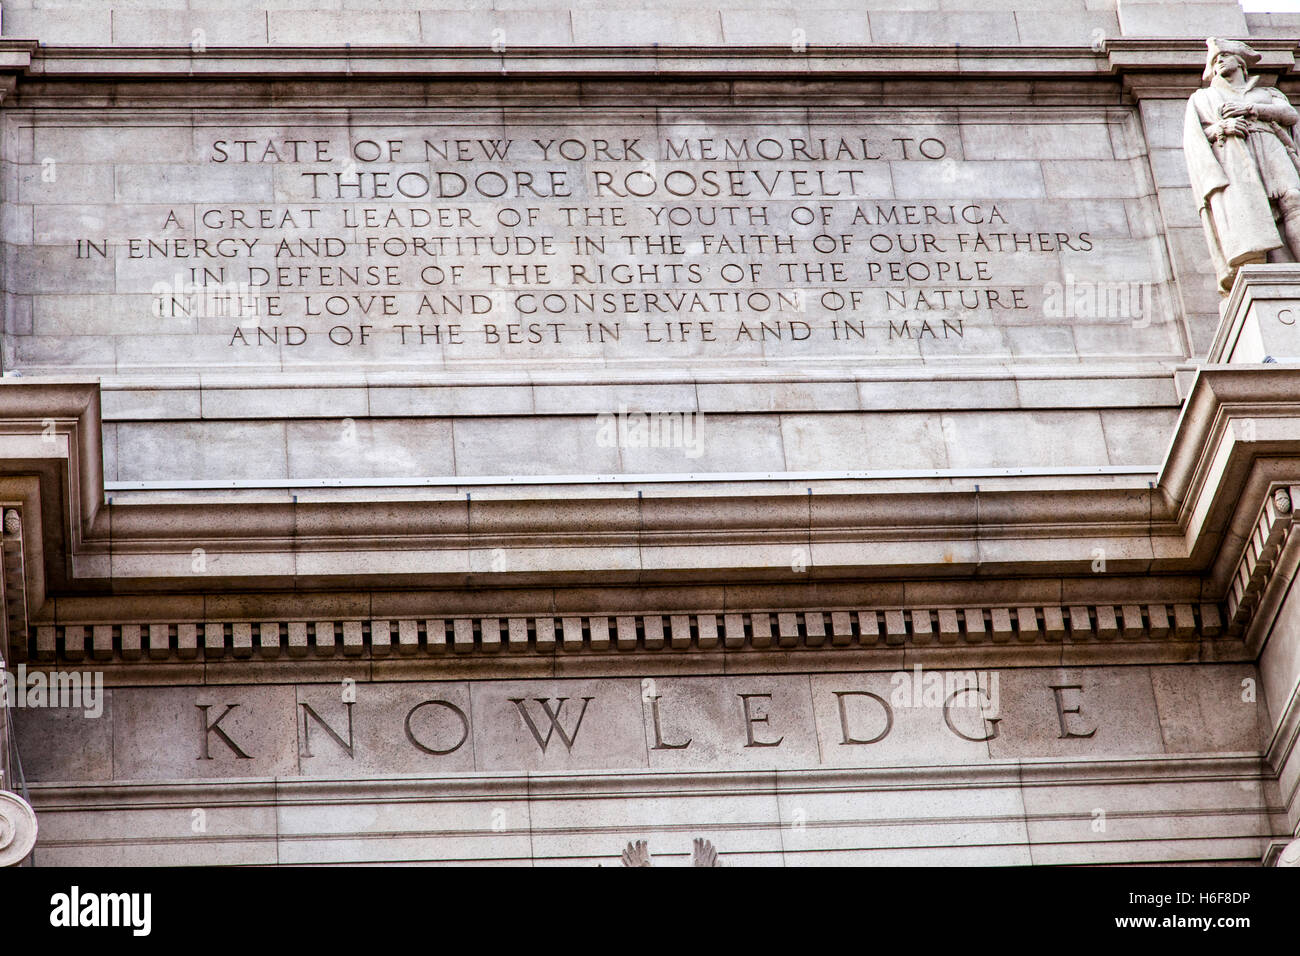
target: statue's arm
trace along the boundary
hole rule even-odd
[[[1201,101],[1200,97],[1194,94],[1187,105],[1187,124],[1185,136],[1190,135],[1193,129],[1199,128],[1206,139],[1212,142],[1220,142],[1225,136],[1236,135],[1244,135],[1244,129],[1239,129],[1236,120],[1220,117]]]
[[[1200,121],[1205,137],[1212,142],[1221,142],[1225,137],[1246,135],[1246,128],[1236,118],[1224,118],[1213,122]]]
[[[1271,103],[1254,105],[1254,111],[1257,118],[1266,122],[1274,122],[1284,126],[1294,126],[1300,118],[1300,114],[1290,104],[1284,95],[1274,89],[1271,93]]]
[[[1211,146],[1218,126],[1218,135],[1222,136],[1222,124],[1207,120],[1211,104],[1205,103],[1204,97],[1194,94],[1188,101],[1185,117],[1184,132],[1184,153],[1199,205],[1204,206],[1211,194],[1228,186],[1228,180]]]
[[[1206,137],[1210,140],[1217,142],[1230,135],[1238,135],[1236,126],[1229,122],[1224,120],[1220,120],[1212,123],[1202,124],[1202,128]]]

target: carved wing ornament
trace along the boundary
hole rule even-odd
[[[716,850],[709,840],[697,838],[693,842],[692,863],[693,867],[717,867],[721,865]]]
[[[709,840],[695,837],[692,848],[692,867],[718,867],[722,865],[719,859],[717,850]],[[621,855],[622,865],[626,867],[653,867],[647,841],[639,840],[627,844]]]
[[[639,840],[628,844],[621,854],[623,867],[650,867],[652,864],[646,840]]]

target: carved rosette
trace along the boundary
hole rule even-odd
[[[0,866],[13,866],[22,862],[30,853],[36,842],[38,827],[35,811],[21,796],[9,791],[0,791]]]
[[[1273,500],[1277,511],[1282,514],[1290,514],[1292,507],[1292,503],[1288,488],[1283,487],[1275,490]]]

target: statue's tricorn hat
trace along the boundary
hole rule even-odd
[[[1208,38],[1206,41],[1208,49],[1207,60],[1202,79],[1209,82],[1214,76],[1214,60],[1219,53],[1234,55],[1240,58],[1248,70],[1254,67],[1261,59],[1261,55],[1244,42],[1218,38]]]

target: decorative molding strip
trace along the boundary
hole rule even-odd
[[[1268,495],[1238,563],[1226,596],[1226,609],[1229,635],[1237,636],[1245,632],[1273,575],[1278,557],[1288,538],[1293,522],[1293,494],[1300,493],[1300,487],[1295,488],[1284,486],[1275,489]]]
[[[1064,76],[1102,76],[1135,72],[1183,72],[1198,76],[1205,56],[1203,42],[1193,38],[1107,38],[1101,50],[1091,46],[905,44],[767,45],[646,44],[595,46],[513,45],[501,51],[465,46],[403,45],[208,47],[197,57],[187,45],[143,47],[41,45],[38,40],[7,37],[0,41],[0,69],[36,76],[94,76],[85,63],[94,63],[103,75],[135,74],[197,76],[234,74],[333,76],[422,76],[491,74],[495,77],[578,73],[590,75],[731,73],[806,77],[819,80],[895,73],[900,60],[911,74],[1023,76],[1030,73]],[[1263,56],[1262,69],[1285,71],[1294,65],[1296,42],[1287,38],[1251,37],[1251,43]]]
[[[354,620],[45,625],[32,628],[29,652],[34,661],[117,661],[252,658],[468,654],[510,652],[544,654],[572,652],[775,649],[959,644],[1187,640],[1225,637],[1221,609],[1215,604],[1133,604],[972,608],[909,608],[645,614],[597,614]]]
[[[830,798],[829,808],[884,801],[905,811],[875,821],[828,812],[806,820],[810,849],[844,847],[843,828],[899,827],[913,838],[879,853],[929,852],[927,826],[952,825],[969,835],[972,824],[1007,823],[1019,836],[1009,845],[1003,833],[988,843],[938,850],[950,863],[955,852],[983,860],[1036,862],[1040,853],[1051,862],[1090,863],[1108,860],[1115,836],[1095,833],[1088,824],[1100,793],[1109,818],[1144,838],[1123,844],[1130,859],[1136,845],[1152,848],[1143,857],[1157,863],[1205,859],[1200,847],[1212,841],[1216,859],[1259,860],[1270,840],[1281,838],[1277,808],[1260,785],[1266,778],[1258,754],[1228,753],[1109,757],[1021,758],[982,763],[896,767],[739,770],[648,770],[505,773],[472,772],[363,778],[321,777],[146,781],[106,780],[31,784],[32,800],[42,818],[53,821],[37,848],[37,864],[140,861],[199,862],[217,850],[249,862],[277,862],[308,842],[324,850],[343,842],[411,840],[405,858],[427,855],[449,836],[482,859],[531,856],[530,834],[564,837],[568,853],[577,834],[615,865],[627,840],[645,839],[661,851],[681,854],[702,831],[733,855],[755,850],[753,834],[788,832],[802,799]],[[311,807],[314,813],[363,805],[381,808],[385,822],[346,835],[336,827],[277,832],[275,808]],[[188,821],[193,807],[226,813],[255,810],[241,831],[148,836],[123,824],[137,814]],[[743,818],[664,814],[659,808],[681,800],[707,807],[761,794],[763,811]],[[1018,792],[1053,787],[1052,799],[1027,817],[1022,807],[985,800],[980,794]],[[492,815],[472,808],[525,805],[577,808],[572,813],[511,813],[506,829],[492,829]],[[632,812],[612,819],[581,812],[585,801],[621,800]],[[939,812],[915,795],[943,794]],[[1224,798],[1207,804],[1201,796],[1209,787]],[[1061,820],[1079,824],[1062,841]],[[504,842],[518,836],[518,851]],[[1171,831],[1170,820],[1187,824]]]
[[[214,779],[55,781],[29,783],[33,804],[39,811],[83,809],[184,809],[202,806],[231,807],[300,798],[318,806],[354,803],[359,793],[395,800],[441,800],[503,796],[540,799],[563,798],[576,794],[654,799],[667,794],[713,797],[759,787],[771,794],[774,774],[782,779],[781,792],[798,793],[841,789],[847,784],[869,786],[872,790],[913,792],[952,789],[1062,786],[1084,788],[1119,785],[1127,788],[1231,780],[1256,782],[1273,779],[1257,753],[1229,752],[1073,757],[1020,757],[973,763],[883,767],[819,767],[814,769],[702,770],[667,771],[642,768],[519,773],[473,772],[357,778],[341,776],[220,778]],[[1269,804],[1263,809],[1276,814],[1282,808]]]
[[[1294,772],[1288,772],[1288,765],[1300,759],[1297,749],[1300,744],[1300,681],[1293,687],[1275,722],[1271,736],[1265,749],[1265,758],[1270,769],[1277,775],[1283,806],[1289,809],[1294,807],[1300,790],[1300,780]]]
[[[2,508],[3,534],[0,540],[0,602],[3,606],[4,626],[4,641],[0,644],[5,650],[6,656],[12,644],[23,645],[23,635],[29,634],[28,619],[26,571],[23,547],[23,533],[21,510],[14,508]]]
[[[940,44],[812,45],[797,49],[789,45],[630,44],[601,46],[573,45],[514,45],[497,52],[481,46],[441,46],[390,44],[207,47],[199,57],[186,45],[145,47],[42,45],[38,40],[7,37],[0,41],[0,68],[33,76],[119,76],[124,73],[196,76],[252,72],[261,76],[295,74],[319,77],[363,75],[385,77],[491,74],[494,78],[559,73],[656,75],[667,69],[691,73],[731,73],[815,77],[828,71],[843,77],[896,72],[897,60],[905,61],[912,73],[950,74],[960,62],[962,75],[974,72],[1026,75],[1025,59],[1034,59],[1048,75],[1107,75],[1112,69],[1106,55],[1090,46],[993,46]],[[1172,62],[1191,61],[1185,51],[1175,51]],[[1262,39],[1260,49],[1276,46],[1279,41]]]
[[[202,479],[105,482],[105,492],[257,489],[352,488],[449,488],[511,486],[702,483],[707,482],[789,482],[988,479],[1004,477],[1155,476],[1159,470],[1157,465],[1115,465],[1071,466],[1060,465],[1039,467],[1006,467],[975,469],[893,469],[797,472],[777,470],[754,472],[565,473],[534,475],[486,475],[470,476],[448,475],[419,477]]]
[[[1295,483],[1300,451],[1300,368],[1266,366],[1201,368],[1187,402],[1168,457],[1156,482],[1120,481],[1063,489],[1009,480],[998,488],[958,487],[801,493],[805,488],[711,494],[701,509],[690,486],[677,496],[601,491],[579,496],[399,498],[381,503],[334,495],[317,500],[140,500],[104,505],[98,384],[90,382],[5,382],[0,391],[0,475],[21,502],[30,612],[37,622],[109,627],[139,621],[138,611],[115,613],[110,606],[124,596],[176,597],[261,592],[249,611],[187,607],[150,613],[178,630],[188,621],[277,620],[288,631],[276,593],[314,595],[349,588],[515,589],[567,586],[784,588],[794,578],[792,557],[808,561],[798,585],[849,593],[792,600],[795,609],[877,607],[859,628],[904,643],[1054,639],[1091,634],[1194,632],[1200,626],[1193,602],[1221,605],[1239,578],[1237,564],[1258,523],[1263,501],[1279,486]],[[682,613],[786,603],[761,591],[740,601],[636,601],[637,609],[664,607]],[[312,620],[378,614],[335,607],[297,612]],[[445,616],[480,617],[483,604],[451,606],[429,602]],[[499,608],[514,615],[556,607],[540,599]],[[807,639],[832,644],[841,629],[825,621]],[[125,655],[149,656],[129,631],[122,643]],[[1005,605],[1008,579],[1030,614]],[[1242,580],[1257,588],[1271,551]],[[1207,618],[1206,636],[1218,636],[1224,617]],[[195,574],[195,549],[205,552],[208,572]],[[1132,595],[1161,604],[1157,613],[1138,607]],[[1104,580],[1094,570],[1099,547],[1107,560]],[[46,442],[41,422],[55,420],[54,441]],[[505,572],[491,565],[499,551],[507,557]],[[1249,596],[1243,589],[1232,606],[1234,616]],[[782,634],[779,624],[760,625],[760,633]],[[49,591],[67,606],[46,607]],[[1271,526],[1259,545],[1277,544]]]

